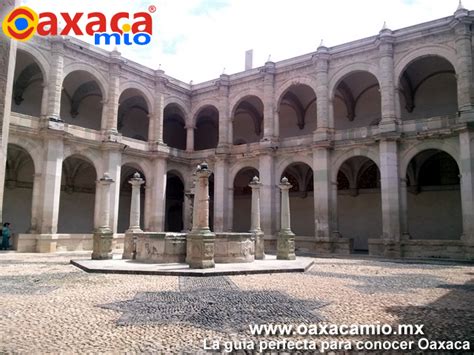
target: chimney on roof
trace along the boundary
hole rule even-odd
[[[249,50],[248,49],[245,53],[245,70],[249,70],[253,68],[253,49]]]

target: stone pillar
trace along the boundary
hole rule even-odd
[[[189,232],[192,230],[193,216],[194,192],[190,191],[185,192],[185,198],[183,212],[183,232]]]
[[[2,182],[0,185],[0,216],[3,216],[4,185],[6,168],[6,164],[10,118],[11,104],[16,58],[16,41],[12,41],[3,34],[3,31],[0,31],[0,181]],[[4,19],[15,6],[15,0],[7,0],[2,2],[2,6],[0,8],[0,19]]]
[[[214,254],[215,234],[210,231],[209,226],[209,179],[211,172],[208,167],[207,163],[201,163],[196,170],[196,183],[193,213],[193,226],[192,230],[187,237],[187,252],[186,261],[191,268],[196,268],[200,269],[207,268],[211,268],[215,266],[214,259]]]
[[[33,176],[32,204],[31,217],[31,224],[29,232],[31,234],[35,234],[39,233],[40,226],[41,220],[41,209],[40,205],[41,199],[41,173],[35,173]]]
[[[121,178],[122,152],[121,154],[119,143],[109,142],[107,143],[103,143],[102,147],[103,171],[107,172],[113,181],[120,182]],[[110,199],[110,218],[109,225],[113,232],[114,233],[118,233],[117,232],[120,192],[120,183],[117,183],[111,186]]]
[[[219,86],[219,133],[218,152],[222,153],[226,152],[227,148],[232,142],[232,136],[229,137],[229,126],[231,126],[231,116],[229,104],[229,88],[230,86],[229,75],[223,74],[220,77],[218,84]]]
[[[410,238],[408,224],[408,205],[407,201],[408,197],[407,180],[406,178],[400,178],[400,212],[401,216],[400,220],[401,232],[401,240],[409,240]]]
[[[164,88],[165,84],[164,71],[162,70],[156,70],[155,73],[155,87],[153,107],[153,113],[150,118],[149,127],[149,141],[156,145],[164,144],[163,137],[163,131],[164,109]]]
[[[51,37],[51,49],[52,57],[47,90],[47,105],[46,116],[49,121],[62,121],[60,117],[60,109],[62,92],[62,88],[64,77],[63,78],[64,56],[64,47],[63,38],[60,36]]]
[[[187,131],[186,150],[188,152],[193,152],[194,150],[194,134],[195,126],[190,126],[188,125],[184,127]]]
[[[227,214],[228,182],[228,164],[224,157],[218,155],[216,158],[214,176],[215,174],[214,182],[215,186],[214,201],[214,231],[219,232],[225,232],[227,224],[225,218]]]
[[[458,106],[462,121],[463,120],[470,120],[474,119],[474,93],[473,62],[471,21],[469,15],[469,11],[460,6],[454,15],[454,19],[453,23],[455,35],[455,42],[457,58],[457,70],[456,74],[457,80],[457,86]]]
[[[316,87],[317,111],[317,129],[314,135],[314,141],[325,141],[329,139],[328,131],[330,127],[329,120],[329,92],[328,81],[329,57],[330,57],[328,48],[324,46],[319,46],[316,55]]]
[[[123,259],[130,259],[134,258],[135,247],[134,236],[135,233],[141,233],[142,231],[140,227],[140,192],[141,187],[145,182],[140,176],[140,175],[137,171],[129,182],[132,186],[132,191],[130,213],[130,224],[128,229],[125,234],[124,246]]]
[[[264,103],[264,118],[263,127],[264,125],[263,140],[265,142],[271,142],[275,140],[275,92],[274,88],[275,76],[275,63],[268,61],[262,70],[264,74],[263,105]]]
[[[100,221],[99,228],[94,231],[93,238],[93,251],[91,257],[92,259],[97,260],[112,259],[112,245],[113,233],[110,227],[110,185],[115,181],[105,172],[103,176],[99,181],[101,192],[101,200]]]
[[[259,179],[256,175],[250,183],[249,186],[252,190],[251,211],[251,225],[250,232],[255,234],[255,259],[265,259],[264,244],[264,234],[261,229],[260,218],[260,188],[261,184]]]
[[[120,73],[122,61],[120,53],[116,49],[110,53],[109,74],[109,92],[103,94],[108,96],[103,98],[103,107],[101,128],[107,140],[112,140],[117,141],[116,137],[118,134],[118,116],[120,93]]]
[[[379,125],[380,129],[384,132],[397,131],[397,120],[395,106],[395,90],[393,48],[394,38],[392,31],[384,26],[384,28],[379,32],[379,75],[381,99],[381,112],[382,116]]]
[[[272,236],[275,231],[276,233],[277,205],[279,199],[277,194],[278,192],[275,185],[275,174],[274,157],[272,152],[266,151],[259,156],[259,165],[260,181],[262,181],[261,190],[261,220],[262,228],[266,236]]]
[[[165,229],[166,187],[167,173],[167,162],[165,158],[160,156],[154,159],[152,163],[151,193],[151,197],[150,210],[149,209],[150,216],[147,218],[149,222],[149,230],[155,232],[163,232]]]
[[[383,230],[382,239],[395,243],[400,242],[400,197],[399,182],[398,155],[398,148],[397,141],[393,140],[381,140],[379,145],[380,155],[380,166],[381,186],[382,216]],[[388,256],[397,256],[395,255],[385,255]]]
[[[287,178],[283,177],[279,186],[281,193],[281,228],[278,236],[277,245],[277,259],[286,260],[295,260],[295,234],[291,231],[290,210],[289,195],[289,191],[292,187]]]
[[[463,216],[463,234],[462,239],[470,243],[474,244],[474,132],[471,130],[467,130],[460,133],[459,140],[460,138],[460,156],[461,190],[462,212]]]
[[[318,147],[313,150],[313,174],[314,194],[315,230],[316,239],[329,240],[331,236],[330,219],[331,204],[330,203],[331,196],[330,165],[330,152],[328,148],[322,147]]]

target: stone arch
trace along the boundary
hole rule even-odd
[[[189,169],[189,168],[182,166],[179,165],[172,162],[169,162],[167,166],[167,173],[172,172],[176,175],[180,177],[184,185],[185,189],[186,190],[190,190],[192,186],[192,174]]]
[[[180,232],[186,228],[184,215],[185,193],[185,180],[179,171],[172,169],[168,169],[166,175],[165,206],[165,231],[172,232]]]
[[[301,85],[305,85],[312,89],[316,96],[316,78],[313,76],[297,76],[287,80],[280,84],[275,91],[275,98],[277,99],[276,106],[278,108],[282,99],[284,95],[292,86]]]
[[[77,157],[86,161],[90,163],[94,168],[96,172],[97,176],[99,176],[102,160],[101,156],[98,153],[91,149],[81,149],[74,146],[68,146],[70,145],[64,147],[64,156],[63,161],[71,157]]]
[[[232,219],[233,224],[232,227],[232,231],[237,232],[249,232],[251,225],[251,202],[252,190],[248,185],[252,180],[254,176],[260,177],[260,173],[258,169],[249,165],[245,165],[237,171],[230,185],[232,188],[232,197],[233,205],[232,210],[233,214]]]
[[[178,149],[185,150],[187,147],[187,129],[188,125],[187,121],[188,117],[182,105],[174,101],[166,104],[163,109],[163,139],[164,143],[173,148]]]
[[[40,173],[40,168],[43,163],[43,157],[42,153],[43,149],[43,145],[26,137],[19,137],[15,135],[10,135],[8,138],[8,144],[12,144],[18,146],[23,149],[29,154],[33,161],[34,167],[36,173]]]
[[[199,107],[199,108],[192,117],[194,129],[194,150],[212,149],[217,147],[219,140],[219,123],[220,113],[218,108],[212,104],[206,104]]]
[[[231,117],[234,117],[235,113],[235,111],[240,103],[248,97],[253,96],[257,97],[263,104],[264,102],[262,98],[263,96],[262,90],[255,88],[245,88],[235,93],[230,96],[229,105],[231,109]]]
[[[369,147],[356,147],[358,148],[353,148],[343,152],[333,160],[332,164],[331,173],[331,181],[335,183],[337,180],[337,174],[343,164],[352,157],[361,156],[365,157],[372,160],[377,166],[380,171],[380,163],[378,153],[376,149]]]
[[[280,182],[281,176],[286,169],[291,165],[300,163],[308,165],[312,170],[313,168],[313,163],[312,158],[309,154],[308,156],[288,157],[286,157],[277,163],[275,177],[276,181],[274,182],[278,185]]]
[[[163,106],[165,109],[168,105],[173,104],[179,107],[182,112],[184,116],[185,123],[188,124],[189,122],[190,117],[192,117],[190,114],[189,104],[179,96],[167,96],[164,98],[164,102]]]
[[[197,122],[196,121],[200,112],[204,109],[208,107],[212,107],[219,113],[219,117],[221,115],[221,111],[220,111],[215,99],[206,99],[199,102],[199,105],[197,105],[192,109],[190,115],[191,123],[194,127],[195,126]]]
[[[140,158],[129,156],[122,156],[121,166],[126,165],[130,166],[135,167],[139,170],[142,171],[145,176],[141,178],[145,178],[146,176],[151,177],[149,162],[142,158]]]
[[[357,62],[344,66],[333,73],[330,77],[328,82],[329,92],[329,97],[331,101],[334,96],[340,82],[346,77],[353,73],[360,72],[367,72],[374,76],[380,85],[378,66],[373,64],[367,63]]]
[[[153,110],[152,103],[143,90],[135,87],[129,87],[121,92],[119,96],[119,105],[117,113],[117,129],[123,136],[144,141],[148,141],[150,121],[150,114]]]
[[[259,96],[249,94],[239,98],[239,99],[232,108],[231,114],[232,128],[232,142],[234,145],[240,142],[250,143],[257,142],[263,137],[264,125],[264,103]]]
[[[26,42],[18,42],[18,50],[23,51],[31,55],[37,62],[39,67],[42,72],[42,73],[45,83],[47,83],[49,79],[50,66],[48,60],[42,52],[33,46]]]
[[[425,46],[409,52],[409,53],[397,60],[395,64],[394,73],[394,79],[395,77],[397,88],[401,76],[407,67],[412,63],[421,58],[429,56],[438,56],[448,61],[453,67],[457,74],[459,71],[456,54],[454,49],[450,47],[443,45],[428,45],[430,46]]]
[[[75,62],[65,66],[63,72],[63,83],[67,76],[77,71],[84,71],[88,73],[95,78],[100,88],[102,95],[102,101],[105,102],[108,100],[108,79],[98,70],[90,64],[83,63],[79,63]]]
[[[120,89],[119,98],[126,90],[131,89],[137,90],[142,95],[145,100],[148,107],[149,112],[153,112],[154,110],[153,99],[153,95],[147,87],[141,83],[140,83],[136,81],[131,81],[129,80],[124,83],[120,85]]]
[[[258,160],[244,160],[246,161],[238,160],[229,170],[229,186],[232,186],[232,184],[236,176],[242,169],[246,168],[246,167],[255,169],[255,170],[259,171],[259,165]]]
[[[407,173],[408,167],[413,158],[420,153],[426,150],[433,149],[443,151],[450,155],[456,162],[459,169],[461,169],[460,154],[457,146],[449,142],[443,141],[434,141],[430,140],[430,141],[421,142],[412,146],[405,150],[400,154],[400,176],[405,177]]]

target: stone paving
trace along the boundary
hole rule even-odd
[[[190,353],[204,353],[204,341],[217,340],[221,345],[217,353],[224,351],[223,342],[233,340],[259,341],[263,339],[282,339],[282,336],[252,336],[248,328],[249,324],[263,324],[272,323],[291,324],[327,322],[333,324],[424,324],[425,337],[431,340],[464,340],[474,342],[474,305],[472,301],[474,293],[474,266],[464,264],[391,262],[366,259],[315,258],[315,265],[306,273],[207,277],[150,276],[144,275],[88,274],[69,264],[71,258],[87,258],[90,254],[21,254],[1,252],[0,257],[0,353]],[[298,335],[291,339],[332,340],[373,340],[375,337],[363,336],[342,337]],[[391,336],[391,339],[409,339],[401,336]]]

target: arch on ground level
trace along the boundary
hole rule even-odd
[[[9,135],[8,139],[8,143],[19,147],[26,151],[33,161],[35,173],[36,172],[40,173],[40,168],[43,163],[43,157],[42,150],[43,148],[41,144],[27,137],[20,137],[16,135]]]
[[[62,120],[66,123],[90,129],[101,130],[103,108],[103,104],[106,100],[106,93],[105,88],[96,76],[87,71],[81,70],[75,70],[65,76],[62,85],[63,88],[61,98],[61,111],[60,115]]]
[[[368,239],[379,238],[382,234],[382,215],[380,181],[380,171],[375,161],[365,156],[358,156],[349,157],[341,164],[337,171],[337,210],[338,230],[343,237],[352,238],[354,243],[354,251],[358,252],[363,251],[368,251]]]
[[[41,117],[43,91],[46,80],[44,69],[39,61],[32,55],[26,51],[19,49],[16,56],[14,77],[13,82],[12,99],[11,111],[36,117]]]
[[[245,168],[252,168],[258,171],[259,171],[259,164],[258,160],[247,160],[243,161],[239,160],[229,169],[229,178],[228,183],[229,181],[229,186],[232,186],[234,180],[239,171]]]
[[[338,172],[345,161],[349,160],[350,158],[360,156],[365,157],[375,162],[378,168],[380,165],[378,151],[378,149],[372,149],[368,147],[358,147],[345,151],[339,155],[333,160],[331,168],[332,173],[331,177],[331,181],[335,182],[337,180],[337,176]]]
[[[144,226],[144,213],[146,198],[145,193],[145,189],[147,182],[146,174],[139,163],[126,162],[122,162],[120,178],[120,185],[119,200],[117,233],[124,233],[130,227],[130,215],[132,191],[132,186],[129,182],[134,176],[134,174],[138,172],[141,178],[145,181],[140,188],[140,225],[143,230]]]
[[[146,97],[140,89],[130,88],[123,91],[120,95],[117,122],[117,129],[123,136],[144,141],[148,141],[149,127],[149,118],[150,106]]]
[[[431,149],[444,151],[450,155],[456,162],[458,166],[461,166],[459,157],[460,155],[458,148],[454,144],[444,141],[436,141],[430,140],[423,142],[419,143],[412,146],[407,149],[400,154],[400,176],[405,176],[408,170],[408,166],[414,157],[418,154],[425,150],[429,150]]]
[[[4,206],[2,220],[11,223],[13,232],[18,233],[27,233],[31,231],[37,231],[40,220],[32,218],[32,205],[35,169],[34,163],[33,159],[26,149],[18,145],[9,143],[7,149],[6,166],[4,186],[3,205]]]
[[[305,135],[311,134],[317,127],[317,109],[316,94],[312,87],[305,84],[293,84],[284,91],[278,99],[277,107],[279,120],[279,136],[282,138]]]
[[[315,225],[314,218],[315,214],[314,199],[313,170],[309,164],[302,162],[293,162],[287,166],[278,177],[280,182],[284,176],[288,179],[292,186],[289,193],[290,201],[291,227],[292,231],[298,236],[314,236],[315,232]]]
[[[187,140],[186,123],[186,119],[185,112],[182,106],[176,103],[170,103],[165,106],[164,110],[163,125],[163,138],[164,142],[170,147],[182,150],[186,149]]]
[[[92,233],[94,229],[94,218],[97,172],[92,161],[83,155],[73,154],[63,160],[62,168],[61,185],[58,224],[58,233],[76,234],[81,233]]]
[[[247,232],[250,230],[251,216],[251,197],[252,193],[251,189],[248,185],[252,180],[254,176],[260,177],[258,169],[246,166],[240,169],[235,176],[233,180],[233,221],[232,232]]]
[[[407,186],[407,203],[408,231],[411,239],[438,239],[445,240],[450,239],[459,240],[463,232],[462,219],[462,204],[461,200],[459,166],[455,159],[448,152],[438,149],[427,149],[418,153],[411,159],[406,172]]]
[[[281,177],[285,169],[292,164],[301,163],[305,164],[311,167],[312,167],[313,162],[312,161],[312,157],[307,155],[304,155],[296,157],[290,156],[292,157],[286,157],[281,160],[277,162],[275,172],[275,180],[276,178],[275,184],[277,185],[280,183]]]
[[[264,105],[262,100],[258,97],[254,95],[248,95],[241,98],[235,105],[232,110],[232,130],[233,134],[232,141],[234,145],[258,142],[263,136]]]
[[[407,64],[398,78],[399,97],[400,113],[403,120],[426,118],[438,116],[450,115],[455,116],[458,110],[457,87],[457,80],[454,66],[448,60],[443,57],[435,55],[425,55],[416,58]]]
[[[180,232],[184,230],[184,203],[185,183],[180,173],[174,169],[167,172],[166,180],[166,192],[165,215],[165,231],[170,232]]]
[[[200,108],[193,119],[193,122],[195,122],[194,139],[194,150],[202,150],[216,148],[218,144],[219,136],[219,111],[215,106],[211,105],[207,105]]]
[[[338,80],[332,94],[331,98],[333,102],[333,123],[335,129],[347,129],[365,127],[378,124],[381,118],[381,98],[379,81],[376,75],[366,70],[350,71]]]
[[[82,149],[73,145],[66,145],[64,148],[64,156],[63,161],[72,156],[76,156],[90,163],[94,168],[96,172],[99,172],[100,170],[102,159],[101,155],[98,152],[88,148],[86,149]]]

